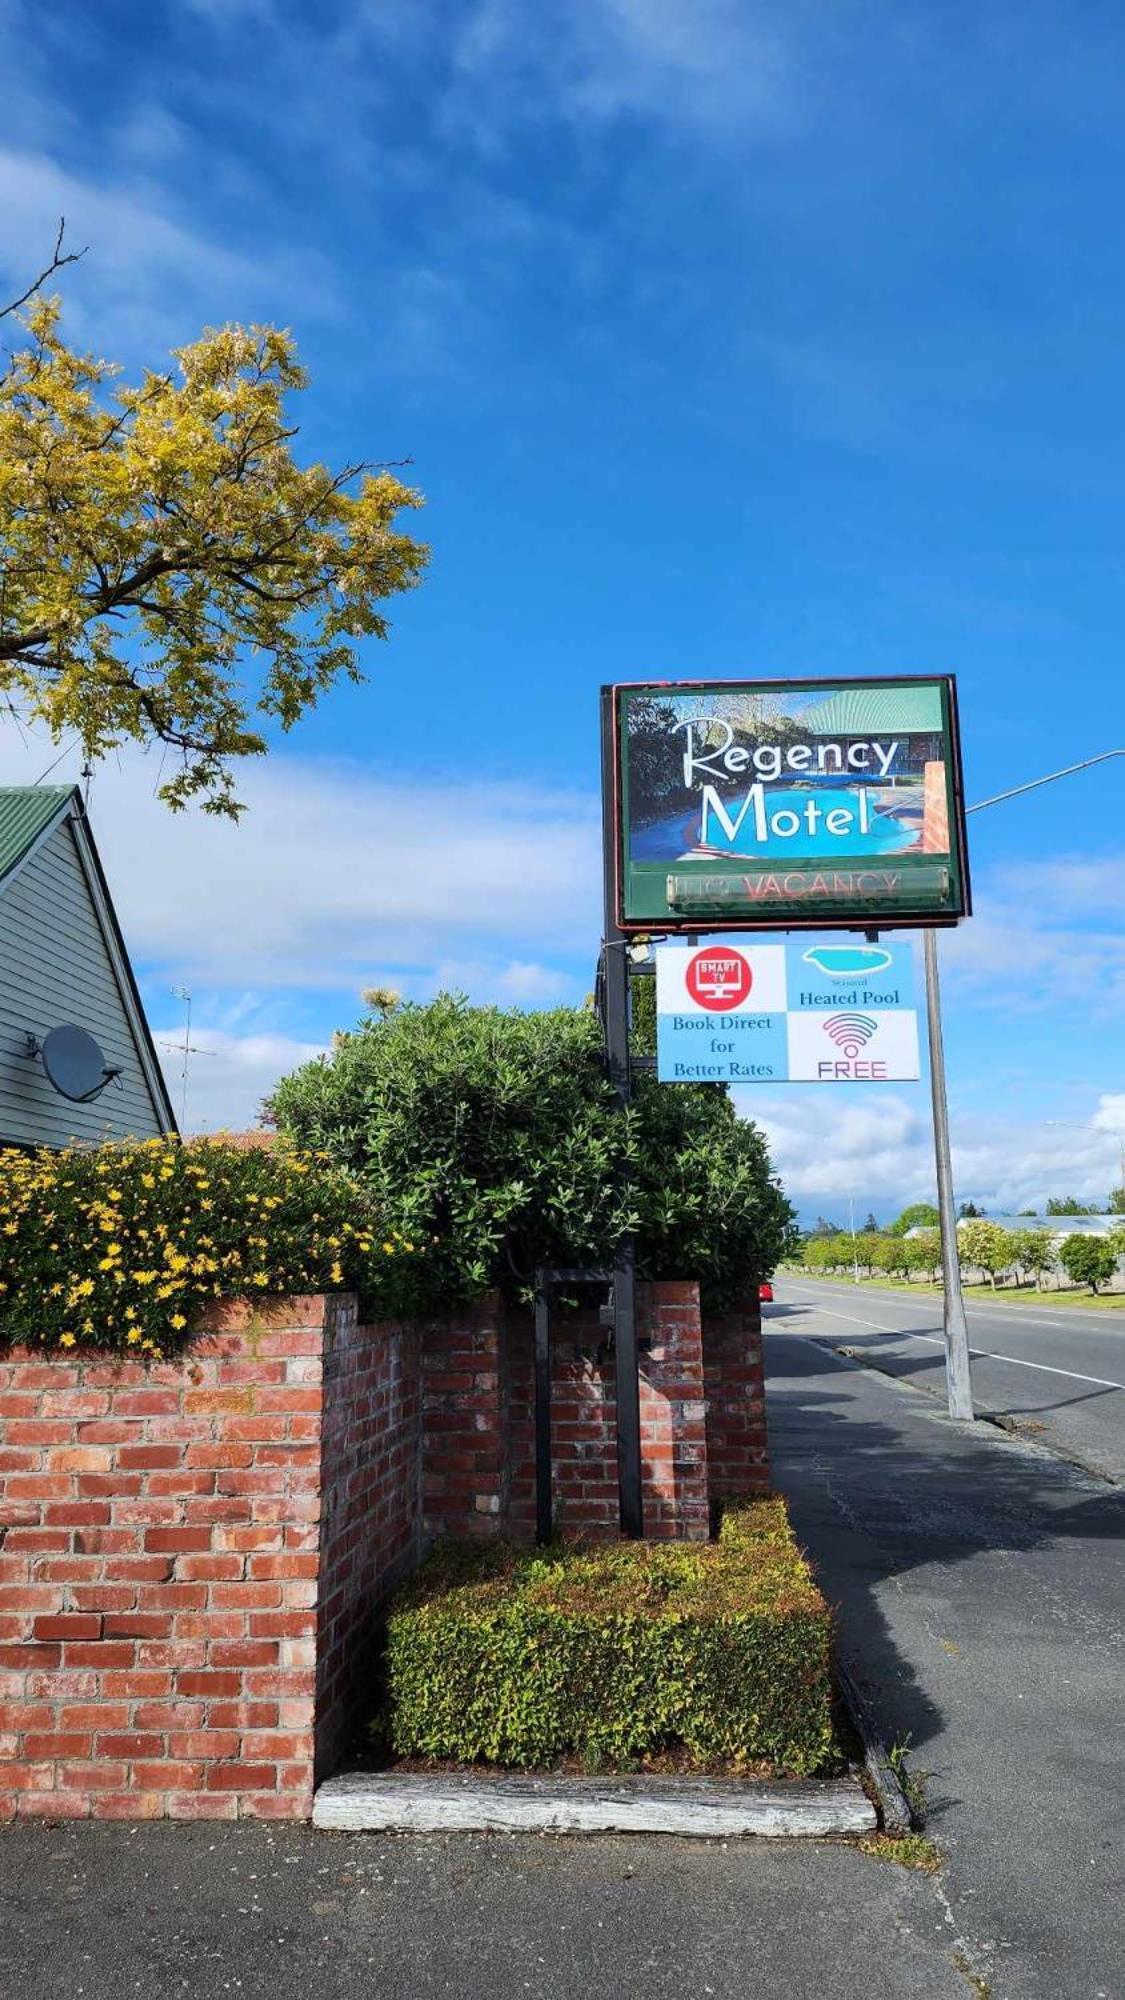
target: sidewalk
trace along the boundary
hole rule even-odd
[[[124,1826],[106,1822],[52,1827],[26,1822],[0,1828],[0,1993],[24,2000],[103,2000],[139,1993],[154,2000],[439,2000],[758,2000],[969,2000],[969,1989],[950,1963],[949,1933],[932,1881],[843,1846],[742,1842],[720,1845],[671,1839],[338,1835],[258,1823]]]
[[[1125,1495],[1043,1452],[985,1427],[967,1434],[950,1425],[929,1397],[834,1355],[786,1327],[782,1303],[766,1321],[767,1404],[775,1483],[789,1494],[796,1527],[839,1614],[845,1651],[891,1741],[909,1739],[911,1768],[927,1773],[927,1830],[949,1857],[938,1887],[948,1901],[951,1940],[998,2000],[1121,2000],[1125,1992],[1125,1728]]]

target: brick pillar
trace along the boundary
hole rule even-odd
[[[71,1354],[0,1350],[0,1818],[306,1818],[311,1808],[315,1763],[327,1765],[346,1733],[379,1601],[417,1554],[419,1404],[415,1337],[411,1329],[359,1325],[351,1298],[227,1303],[213,1311],[210,1330],[180,1359],[152,1364],[77,1348]]]
[[[658,1538],[704,1539],[708,1531],[705,1414],[698,1293],[695,1284],[657,1283],[638,1286],[642,1478],[646,1535]],[[555,1527],[560,1534],[607,1539],[617,1536],[619,1523],[615,1379],[607,1332],[594,1312],[552,1314],[552,1450]],[[511,1470],[510,1501],[505,1518],[507,1531],[520,1540],[530,1540],[535,1527],[532,1325],[528,1314],[512,1311],[505,1320],[504,1339],[510,1367],[508,1455]]]
[[[507,1369],[500,1303],[493,1294],[448,1322],[431,1322],[422,1327],[422,1487],[425,1535],[490,1536],[500,1532],[507,1509],[509,1474],[507,1443]]]
[[[704,1317],[702,1333],[704,1380],[707,1400],[706,1431],[710,1497],[712,1502],[763,1494],[769,1491],[769,1460],[766,1421],[760,1309],[756,1306],[739,1313]]]
[[[638,1338],[642,1342],[641,1383],[642,1471],[646,1534],[657,1538],[706,1539],[709,1532],[708,1456],[701,1321],[698,1284],[662,1281],[638,1286]]]

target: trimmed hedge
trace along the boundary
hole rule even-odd
[[[220,1139],[184,1146],[170,1139],[28,1153],[0,1149],[0,1342],[54,1348],[82,1345],[152,1356],[174,1352],[188,1340],[209,1301],[223,1297],[310,1293],[347,1287],[363,1291],[385,1310],[409,1310],[421,1256],[413,1240],[381,1228],[369,1195],[347,1172],[322,1159],[300,1155],[285,1143],[255,1149]]]
[[[793,1537],[782,1498],[772,1497],[727,1511],[716,1544],[631,1543],[530,1551],[505,1545],[442,1544],[395,1597],[387,1624],[388,1735],[398,1754],[540,1769],[572,1756],[593,1769],[635,1764],[646,1757],[679,1752],[696,1766],[767,1764],[802,1776],[821,1768],[835,1751],[830,1702],[830,1615]]]

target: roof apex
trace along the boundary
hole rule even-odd
[[[0,887],[19,864],[39,837],[80,795],[74,786],[0,787]]]

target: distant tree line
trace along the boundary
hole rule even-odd
[[[1070,1234],[1059,1244],[1053,1231],[1041,1226],[1006,1230],[968,1203],[962,1205],[958,1242],[962,1269],[973,1270],[995,1290],[1001,1285],[1042,1287],[1048,1274],[1061,1272],[1072,1285],[1087,1286],[1095,1293],[1111,1282],[1125,1258],[1125,1222],[1104,1236]],[[880,1229],[870,1214],[863,1229],[852,1232],[821,1217],[802,1240],[801,1259],[805,1270],[827,1274],[854,1272],[867,1279],[877,1275],[909,1283],[916,1273],[934,1283],[941,1273],[941,1245],[938,1210],[931,1203],[909,1205],[895,1221]],[[1089,1214],[1100,1211],[1067,1205],[1073,1198],[1047,1206],[1051,1215]],[[1112,1212],[1125,1213],[1124,1203]]]

